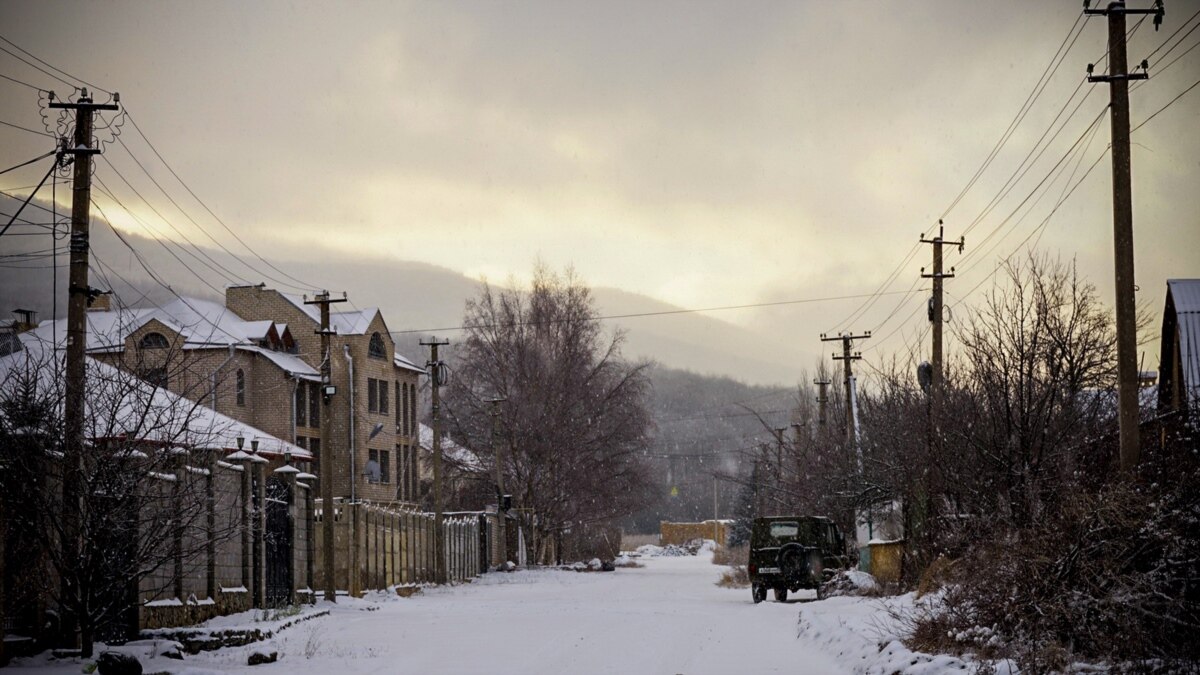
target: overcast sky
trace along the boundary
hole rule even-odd
[[[0,34],[54,65],[121,95],[121,102],[192,188],[251,244],[282,257],[314,258],[329,253],[425,261],[494,280],[527,275],[536,257],[556,267],[571,264],[592,284],[619,287],[690,308],[866,293],[874,290],[945,211],[1000,137],[1079,15],[1078,1],[974,2],[511,3],[507,2],[0,2]],[[1166,278],[1200,275],[1200,87],[1134,134],[1133,160],[1137,277],[1144,298],[1161,307]],[[1074,163],[1020,222],[1022,211],[982,245],[1084,131],[1108,100],[1106,86],[1084,84],[1081,93],[1094,90],[1032,170],[967,236],[967,260],[946,259],[966,272],[947,285],[953,303],[1038,226],[1063,192]],[[1063,63],[995,162],[946,219],[946,236],[957,238],[982,212],[1106,48],[1104,18],[1090,19]],[[1077,261],[1111,303],[1112,274],[1110,166],[1106,157],[1048,223],[1039,247]],[[852,325],[840,325],[858,302],[721,313],[720,318],[764,331],[786,324],[817,351],[821,330],[877,328],[901,298],[888,295]],[[1198,30],[1166,57],[1152,60],[1150,81],[1131,95],[1135,126],[1200,78],[1200,48],[1155,74],[1200,39]],[[1130,61],[1137,63],[1200,9],[1200,1],[1167,0],[1167,18],[1157,34],[1148,20],[1130,41]],[[0,79],[0,120],[41,129],[36,92]],[[36,155],[46,143],[31,134],[0,126],[0,163],[6,167]],[[174,213],[117,145],[105,154],[169,218]],[[64,93],[65,86],[0,52],[0,73]],[[145,144],[126,128],[123,139],[160,180],[169,180]],[[1074,174],[1077,179],[1109,142],[1105,117]],[[97,172],[141,217],[154,218],[100,163]],[[907,290],[930,255],[926,249],[906,265],[892,290]],[[878,349],[886,353],[922,326],[920,317]],[[3,190],[36,182],[37,175],[0,176]],[[877,336],[889,333],[921,300],[914,296]],[[144,231],[132,218],[114,217],[122,227]],[[181,217],[176,226],[202,240]]]

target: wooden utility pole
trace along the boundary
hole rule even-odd
[[[492,405],[491,413],[492,423],[492,445],[494,454],[497,501],[497,526],[496,530],[497,542],[497,550],[499,554],[499,565],[504,566],[508,560],[506,529],[505,491],[504,482],[504,468],[505,460],[500,431],[500,417],[501,409],[500,404],[507,399],[498,397],[488,400]]]
[[[940,438],[940,412],[942,404],[944,371],[943,336],[944,278],[954,278],[954,267],[948,272],[944,272],[943,261],[944,230],[943,222],[939,219],[938,235],[929,240],[923,236],[919,237],[920,242],[932,245],[933,255],[933,266],[932,273],[926,273],[924,267],[921,268],[921,277],[932,279],[933,293],[929,308],[929,319],[932,324],[932,353],[930,387],[930,428],[931,444]],[[948,242],[953,246],[957,246],[961,253],[966,242],[961,236],[958,242]]]
[[[818,396],[816,400],[819,407],[819,415],[818,420],[819,426],[823,429],[827,422],[827,405],[828,401],[827,388],[832,382],[826,379],[814,379],[813,383],[818,386]]]
[[[1105,15],[1108,19],[1108,75],[1092,75],[1094,65],[1088,64],[1088,82],[1109,82],[1110,90],[1110,107],[1114,234],[1115,298],[1116,315],[1120,464],[1121,472],[1132,475],[1135,471],[1140,458],[1137,348],[1133,229],[1132,214],[1129,103],[1128,80],[1148,79],[1147,64],[1144,60],[1141,73],[1128,73],[1126,42],[1126,14],[1155,14],[1156,31],[1161,22],[1164,12],[1162,0],[1157,0],[1154,7],[1149,9],[1127,9],[1123,1],[1114,0],[1101,10],[1090,10],[1090,2],[1085,2],[1085,13],[1089,15]]]
[[[321,338],[321,361],[320,366],[322,413],[323,419],[320,426],[320,447],[314,455],[319,464],[319,480],[323,510],[322,519],[323,596],[326,601],[336,602],[334,547],[334,534],[335,514],[333,502],[334,488],[334,458],[331,445],[332,427],[331,404],[337,388],[332,384],[332,367],[330,338],[337,330],[330,327],[330,304],[348,301],[345,295],[339,299],[331,298],[328,291],[323,291],[312,300],[304,299],[305,305],[318,305],[320,309],[320,327],[316,332]]]
[[[845,405],[847,444],[856,445],[856,438],[854,418],[853,379],[852,361],[861,359],[861,352],[852,352],[853,340],[868,339],[872,336],[869,331],[859,335],[854,335],[853,333],[841,334],[835,337],[828,337],[823,333],[820,340],[824,342],[838,341],[842,342],[842,355],[833,354],[832,358],[836,361],[843,361],[844,369]]]
[[[778,500],[782,494],[783,476],[783,465],[782,461],[784,442],[784,432],[787,427],[776,427],[774,431],[776,438],[776,449],[775,473],[776,499]]]
[[[87,308],[98,294],[88,283],[92,157],[101,151],[92,145],[93,116],[96,111],[118,111],[119,97],[114,96],[114,104],[97,104],[84,87],[77,101],[57,102],[52,93],[49,108],[75,110],[74,144],[62,152],[74,156],[71,231],[69,250],[69,275],[66,358],[64,388],[64,439],[62,469],[63,506],[62,510],[61,555],[69,567],[75,565],[79,557],[83,480],[84,424],[86,373]],[[68,569],[61,577],[60,624],[62,632],[60,645],[73,650],[79,646],[77,607],[79,603],[78,577]]]
[[[431,383],[432,435],[432,448],[434,476],[435,542],[435,583],[446,584],[445,535],[443,525],[442,465],[440,407],[440,386],[445,384],[445,366],[439,358],[439,346],[448,345],[450,340],[424,339],[419,344],[431,347],[431,358],[426,364]]]

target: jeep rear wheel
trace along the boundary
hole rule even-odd
[[[788,595],[788,588],[775,588],[774,591],[774,597],[777,602],[786,602]]]
[[[765,586],[758,584],[752,584],[752,594],[753,602],[756,604],[763,602],[766,598],[767,590]]]

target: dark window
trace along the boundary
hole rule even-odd
[[[376,385],[378,381],[372,378],[368,378],[368,412],[378,412],[379,406],[378,393]]]
[[[310,438],[308,441],[308,449],[313,456],[313,474],[319,476],[320,476],[321,445],[319,438]]]
[[[309,422],[309,426],[313,428],[320,428],[321,395],[319,383],[308,383],[308,403],[309,409],[308,414]]]
[[[387,450],[379,450],[379,457],[381,482],[385,484],[390,484],[391,472],[390,457],[391,453]]]
[[[167,368],[159,367],[156,368],[149,368],[142,371],[142,379],[155,386],[161,388],[167,388],[168,384]]]
[[[302,448],[307,449],[307,438],[303,436],[296,436],[294,444],[298,447]]]
[[[243,369],[238,369],[236,373],[236,402],[238,406],[245,406],[245,375]]]
[[[380,333],[376,332],[372,334],[369,342],[368,355],[373,358],[377,358],[382,359],[386,358],[386,351],[383,339]]]
[[[389,411],[389,391],[388,382],[378,379],[377,384],[379,404],[379,412],[386,415]]]
[[[307,426],[307,413],[308,405],[307,400],[308,386],[306,382],[297,382],[295,390],[295,399],[294,403],[295,411],[295,422],[297,427],[302,427]]]
[[[401,403],[402,399],[402,391],[400,382],[395,382],[395,421],[397,433],[403,433],[401,428],[402,424],[402,407]]]
[[[409,389],[409,436],[416,436],[420,433],[417,423],[417,414],[416,412],[418,404],[415,385],[411,383],[408,385]]]
[[[166,337],[160,333],[154,332],[144,334],[139,342],[139,348],[144,349],[165,349],[169,347],[169,343]]]
[[[398,410],[399,422],[401,429],[401,435],[408,437],[411,433],[409,426],[409,415],[410,401],[408,385],[405,383],[398,383],[403,396],[403,404],[402,402],[403,411]]]

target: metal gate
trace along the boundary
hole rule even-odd
[[[288,485],[282,480],[272,477],[266,483],[266,529],[264,538],[266,566],[265,572],[266,582],[265,603],[271,607],[278,607],[290,604],[293,586],[292,569],[293,545],[293,529],[289,513],[289,508],[292,498]]]

